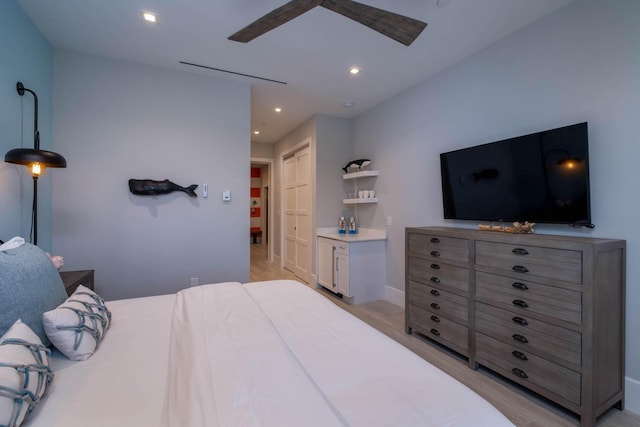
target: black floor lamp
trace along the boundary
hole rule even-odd
[[[37,236],[38,232],[37,221],[37,187],[38,177],[43,175],[46,168],[66,168],[67,165],[64,157],[54,152],[44,150],[40,150],[40,137],[38,129],[38,99],[35,92],[25,87],[22,82],[17,82],[16,88],[19,95],[23,96],[25,92],[31,93],[34,98],[34,148],[18,148],[8,151],[5,156],[5,162],[27,166],[33,177],[33,201],[31,230],[33,234],[33,244],[37,246]]]

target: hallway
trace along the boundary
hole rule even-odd
[[[293,273],[282,268],[277,262],[269,263],[268,258],[268,244],[250,244],[250,282],[260,281],[282,279],[289,279],[301,281]]]

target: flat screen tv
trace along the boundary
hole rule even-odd
[[[488,221],[551,223],[591,227],[588,140],[588,127],[586,122],[440,154],[444,213],[444,219]]]

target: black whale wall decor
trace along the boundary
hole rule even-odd
[[[371,162],[370,159],[356,159],[358,160],[353,160],[349,162],[348,162],[346,166],[342,168],[345,173],[349,173],[348,170],[350,168],[355,168],[359,171],[362,171],[364,167],[368,166]]]
[[[194,190],[199,186],[196,184],[186,187],[182,187],[168,180],[159,181],[147,179],[129,179],[129,188],[131,193],[138,195],[157,195],[168,194],[175,191],[181,191],[196,199],[197,196]]]

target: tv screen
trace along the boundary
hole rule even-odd
[[[586,122],[440,154],[443,197],[444,219],[489,221],[551,223],[591,226],[588,142],[588,128]]]

